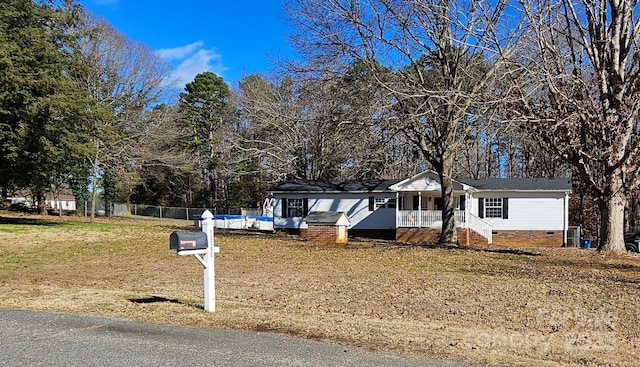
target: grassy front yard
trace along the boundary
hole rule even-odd
[[[362,242],[339,246],[312,243],[272,235],[218,233],[215,240],[222,252],[216,256],[217,310],[214,314],[203,311],[202,265],[190,256],[178,256],[168,249],[168,235],[174,230],[195,230],[185,221],[100,220],[96,223],[66,218],[14,217],[0,213],[0,307],[97,314],[150,322],[279,332],[374,349],[427,354],[438,357],[515,366],[640,366],[640,255],[605,257],[592,250],[568,249],[441,248],[402,245],[386,242]]]

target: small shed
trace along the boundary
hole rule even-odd
[[[346,243],[348,242],[348,227],[350,223],[349,219],[344,212],[326,211],[316,211],[308,214],[308,216],[304,219],[308,226],[308,227],[303,235],[307,240],[323,242]]]

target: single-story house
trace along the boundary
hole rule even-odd
[[[438,175],[432,171],[426,171],[404,180],[324,181],[299,180],[283,183],[270,190],[275,231],[303,234],[309,229],[305,219],[310,212],[344,212],[349,220],[349,235],[391,239],[406,242],[436,242],[440,234],[442,222],[442,206],[441,187]],[[569,196],[571,192],[571,181],[566,178],[491,178],[487,179],[454,179],[455,219],[459,242],[464,244],[473,243],[497,244],[511,246],[561,246],[567,243]]]
[[[45,198],[47,208],[55,210],[63,213],[76,212],[76,203],[75,196],[71,194],[60,194],[56,195],[52,194],[47,194]]]

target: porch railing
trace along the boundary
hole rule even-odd
[[[492,229],[491,225],[484,220],[477,216],[472,214],[469,215],[468,227],[481,235],[487,239],[489,244],[493,243],[492,242]]]
[[[398,210],[396,223],[398,228],[440,228],[442,225],[442,212],[439,210],[424,210],[420,211],[414,210]],[[461,228],[469,228],[488,239],[488,243],[492,243],[492,230],[491,225],[479,217],[472,214],[467,218],[465,212],[460,210],[454,210],[456,227]]]
[[[399,210],[397,213],[397,227],[430,228],[439,228],[442,224],[442,211],[438,210],[424,210],[420,211],[414,210]],[[465,212],[458,210],[454,211],[456,226],[459,227],[466,227]]]

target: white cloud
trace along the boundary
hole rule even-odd
[[[187,56],[197,49],[201,48],[203,45],[203,41],[197,41],[190,44],[169,49],[161,49],[157,51],[161,57],[169,61],[177,59],[181,59]]]
[[[164,59],[171,62],[174,66],[173,79],[177,87],[183,88],[189,82],[193,81],[196,75],[206,71],[210,71],[222,77],[224,72],[227,68],[222,64],[222,56],[213,49],[207,49],[203,48],[204,44],[202,41],[197,41],[190,44],[169,49],[162,49],[157,51]]]

